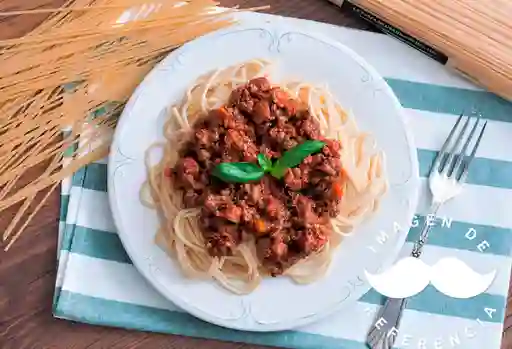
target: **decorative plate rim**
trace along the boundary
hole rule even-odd
[[[352,303],[342,301],[330,308],[298,319],[284,321],[253,328],[237,325],[236,321],[230,322],[224,319],[212,318],[210,314],[204,313],[199,309],[177,299],[170,300],[167,290],[154,276],[151,270],[151,266],[134,257],[135,253],[125,241],[125,237],[123,233],[119,208],[115,194],[114,177],[118,169],[134,160],[120,151],[119,146],[122,130],[131,119],[131,110],[146,87],[150,85],[153,78],[188,50],[201,45],[205,41],[214,40],[224,35],[249,30],[266,30],[272,32],[283,31],[282,36],[287,33],[295,33],[305,35],[333,46],[354,60],[366,70],[372,78],[382,84],[382,89],[392,101],[403,126],[411,162],[411,175],[407,181],[399,186],[413,186],[410,206],[415,209],[417,205],[419,194],[419,167],[415,144],[410,130],[407,126],[405,115],[402,106],[389,86],[378,72],[358,54],[343,44],[320,33],[303,31],[294,25],[265,21],[261,23],[250,23],[243,25],[236,25],[210,33],[185,44],[171,53],[153,68],[135,90],[125,107],[117,125],[108,159],[108,180],[107,184],[109,201],[115,226],[118,230],[118,234],[125,249],[133,264],[149,283],[163,296],[175,305],[196,317],[219,326],[240,330],[258,332],[269,332],[287,330],[312,323],[328,316],[338,311],[344,306]],[[405,243],[407,232],[401,234],[388,258],[381,265],[387,266],[394,262]],[[364,280],[357,293],[359,298],[371,289],[370,285]],[[409,216],[412,220],[413,211]]]

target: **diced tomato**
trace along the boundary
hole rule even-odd
[[[169,178],[172,177],[172,169],[170,168],[165,168],[163,172],[164,176]]]
[[[213,112],[216,114],[214,114],[218,119],[222,121],[229,120],[232,118],[232,114],[229,111],[225,106],[223,106]]]
[[[254,227],[257,233],[257,235],[264,235],[266,232],[266,226],[265,222],[261,219],[256,219],[254,222]]]
[[[223,106],[219,108],[219,112],[220,112],[226,116],[230,116],[230,114],[226,107],[224,106]]]
[[[343,190],[342,186],[340,182],[335,182],[332,187],[334,195],[337,197],[335,198],[341,198],[343,195]]]

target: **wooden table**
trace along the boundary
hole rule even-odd
[[[52,348],[65,349],[125,349],[142,348],[157,349],[162,348],[171,349],[216,348],[220,349],[241,348],[259,348],[252,345],[227,343],[183,337],[138,332],[87,325],[54,319],[51,312],[51,306],[56,273],[56,247],[59,205],[59,193],[56,191],[22,237],[8,253],[0,253],[0,349]],[[271,4],[272,8],[268,12],[286,16],[302,18],[365,29],[370,29],[365,23],[341,11],[324,0],[220,0],[220,4],[228,6],[238,4],[244,7]],[[24,16],[6,18],[0,17],[0,39],[20,36],[36,26],[45,16]],[[56,7],[62,4],[65,0],[0,0],[0,9],[24,9],[42,7]],[[505,324],[504,339],[502,349],[512,349],[512,297],[508,299],[509,307]],[[3,211],[0,218],[0,232],[5,227],[12,216]]]

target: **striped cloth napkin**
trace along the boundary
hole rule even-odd
[[[466,189],[458,198],[442,207],[439,213],[442,218],[434,228],[422,259],[431,266],[442,257],[457,257],[481,274],[497,269],[497,277],[486,293],[467,300],[451,299],[430,287],[411,299],[405,312],[395,348],[429,348],[500,349],[511,265],[512,215],[507,211],[512,203],[512,153],[507,145],[512,134],[512,104],[475,87],[414,50],[386,36],[296,19],[280,19],[288,20],[308,29],[328,35],[352,48],[365,58],[385,77],[406,110],[408,124],[413,133],[418,150],[421,176],[425,178],[431,163],[460,112],[476,107],[490,123],[471,169]],[[107,174],[106,161],[100,161],[84,168],[62,184],[62,193],[59,260],[53,311],[56,317],[93,324],[140,330],[295,348],[316,349],[320,348],[363,349],[365,336],[383,299],[374,289],[343,311],[315,324],[290,331],[275,333],[248,333],[229,330],[205,323],[182,312],[153,289],[132,265],[119,240],[110,213],[106,192]],[[421,222],[429,201],[427,187],[423,184],[420,202],[403,254],[407,255],[419,233]],[[243,14],[244,20],[274,20],[273,16],[258,14]]]

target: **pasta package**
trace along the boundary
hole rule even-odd
[[[484,1],[466,0],[441,0],[437,1],[419,0],[329,0],[334,3],[351,10],[363,18],[374,24],[383,31],[404,41],[460,73],[467,78],[508,100],[512,100],[512,22],[510,18],[512,14],[512,2],[505,0],[488,0]]]
[[[31,16],[45,12],[50,16],[34,30],[22,37],[0,41],[1,60],[0,77],[0,213],[13,206],[19,209],[2,235],[6,250],[10,248],[62,179],[71,175],[81,167],[106,156],[117,118],[134,89],[154,66],[173,49],[196,37],[231,24],[231,9],[219,9],[212,0],[170,1],[149,4],[140,0],[70,0],[61,8],[8,12],[0,12],[0,17],[15,16]],[[63,160],[65,151],[68,156]]]

